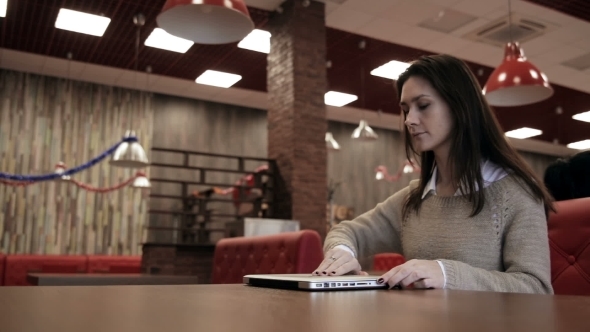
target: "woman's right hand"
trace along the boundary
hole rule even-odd
[[[367,273],[362,271],[360,264],[356,258],[348,251],[340,248],[333,248],[326,253],[324,259],[319,266],[313,273],[313,275],[320,276],[337,276],[346,274],[367,275]]]

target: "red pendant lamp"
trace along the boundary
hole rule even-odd
[[[508,17],[510,40],[505,46],[504,60],[491,74],[483,89],[483,93],[491,106],[520,106],[539,102],[552,96],[554,92],[548,81],[546,76],[539,69],[526,59],[524,53],[517,42],[512,39],[511,0],[508,0]]]
[[[167,0],[156,20],[159,27],[163,29],[168,33],[201,44],[225,44],[239,41],[249,34],[254,29],[254,24],[251,19],[247,7],[242,0]]]
[[[517,42],[508,42],[505,47],[505,53],[503,62],[496,68],[490,76],[483,90],[483,92],[490,105],[497,106],[518,106],[530,104],[542,101],[552,96],[554,92],[548,81],[546,76],[537,67],[527,60],[523,52]]]

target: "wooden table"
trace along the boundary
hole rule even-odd
[[[118,285],[183,285],[198,284],[198,276],[192,276],[164,275],[142,274],[62,274],[40,273],[31,273],[27,275],[27,281],[34,285],[41,286],[95,286]]]
[[[590,297],[511,294],[484,292],[428,290],[309,292],[266,289],[239,285],[187,285],[183,286],[22,287],[0,287],[0,331],[5,332],[25,332],[32,331],[55,332],[110,332],[114,331],[137,332],[177,332],[230,331],[234,332],[297,331],[319,331],[323,332],[364,331],[388,332],[393,331],[519,331],[590,331]]]

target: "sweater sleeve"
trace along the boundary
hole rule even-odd
[[[324,245],[324,252],[325,252],[339,245],[344,245],[351,249],[355,253],[355,257],[365,257],[382,252],[402,252],[400,240],[401,214],[403,204],[409,192],[409,187],[406,187],[379,204],[373,209],[365,213],[350,221],[343,221],[331,229],[327,235]]]
[[[496,271],[488,271],[480,268],[476,268],[462,262],[451,260],[441,260],[444,264],[447,277],[446,289],[454,289],[530,293],[552,294],[549,245],[548,245],[547,222],[543,204],[535,200],[525,190],[514,190],[514,194],[505,199],[503,209],[507,217],[503,237],[503,245],[502,249],[504,272]]]

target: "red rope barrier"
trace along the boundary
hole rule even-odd
[[[77,186],[83,189],[91,192],[102,193],[106,193],[120,189],[132,183],[138,177],[138,173],[129,179],[121,183],[111,187],[101,188],[95,187],[73,179],[67,182],[71,182]],[[24,187],[35,183],[37,182],[17,182],[2,180],[0,180],[0,183],[10,186],[17,187]]]
[[[94,187],[88,184],[72,179],[70,181],[80,188],[91,192],[102,193],[106,193],[120,189],[130,184],[136,179],[137,175],[134,175],[134,176],[127,180],[121,183],[111,187],[102,188]]]
[[[10,186],[17,187],[24,187],[32,184],[36,182],[16,182],[12,181],[0,180],[0,183]]]

